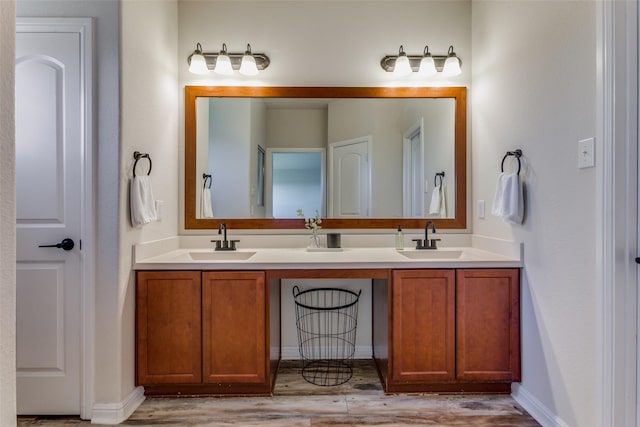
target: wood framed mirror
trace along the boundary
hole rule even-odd
[[[202,178],[210,166],[198,151],[203,114],[197,106],[214,99],[218,101],[247,100],[270,103],[286,100],[288,105],[316,100],[333,105],[361,100],[392,100],[399,101],[437,100],[450,102],[451,118],[445,130],[451,135],[446,145],[451,152],[450,167],[435,168],[447,172],[445,180],[450,184],[449,211],[447,216],[427,214],[433,189],[438,181],[421,167],[421,174],[407,175],[406,145],[403,152],[403,143],[409,139],[405,124],[391,130],[384,126],[383,132],[390,133],[392,137],[382,138],[374,130],[358,131],[377,142],[372,149],[374,154],[385,149],[394,154],[373,160],[370,169],[383,174],[369,179],[369,204],[374,206],[392,207],[394,211],[377,214],[375,209],[365,210],[368,214],[355,217],[342,214],[336,217],[330,200],[335,192],[329,195],[327,189],[331,187],[329,172],[325,172],[322,183],[323,229],[395,229],[399,224],[405,229],[424,228],[426,220],[432,220],[438,229],[465,229],[467,225],[467,178],[466,87],[285,87],[185,86],[185,177],[184,198],[185,229],[215,229],[222,221],[231,229],[298,229],[303,227],[303,220],[292,214],[285,217],[273,217],[274,208],[269,205],[270,196],[264,194],[265,176],[257,165],[264,160],[264,144],[255,144],[256,161],[251,160],[246,168],[235,161],[225,159],[223,163],[231,168],[219,178],[213,178],[213,184],[227,189],[239,180],[246,180],[246,194],[242,194],[243,203],[249,199],[249,206],[257,196],[267,200],[268,214],[255,212],[255,205],[246,212],[246,216],[224,213],[218,216],[216,207],[230,204],[222,197],[213,196],[213,218],[201,215]],[[366,112],[344,114],[328,112],[328,116],[340,118],[344,121],[355,121],[356,116],[366,117],[370,128],[380,127],[381,122],[391,121],[394,111],[413,108],[402,105],[380,109],[368,107]],[[420,201],[415,203],[425,215],[406,215],[413,212],[406,204],[411,194],[415,194]],[[214,117],[229,121],[213,111],[229,112],[231,108],[227,104],[221,109],[208,106],[204,117]],[[435,116],[423,114],[419,123],[430,122],[424,126],[429,129],[440,122]],[[243,140],[249,140],[256,126],[252,123],[241,123],[238,128],[251,130]],[[420,161],[437,151],[427,146],[420,151]],[[330,131],[325,130],[326,157],[331,143]],[[377,181],[391,188],[390,193],[381,193]],[[212,151],[206,154],[208,158],[221,158]],[[417,182],[415,191],[410,193],[411,180]],[[393,179],[388,178],[388,168],[394,168]],[[268,191],[270,182],[269,171],[266,176]],[[315,216],[313,212],[304,211],[307,217]],[[213,125],[206,123],[207,130]],[[430,144],[439,144],[437,139]],[[258,161],[258,152],[263,158]],[[267,157],[271,149],[267,146]]]

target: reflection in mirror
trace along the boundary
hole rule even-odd
[[[399,222],[408,228],[416,224],[422,228],[425,218],[434,218],[439,228],[466,228],[466,102],[464,88],[402,88],[388,89],[354,88],[226,88],[187,87],[185,95],[185,228],[213,228],[221,219],[234,228],[297,228],[296,210],[301,209],[306,213],[320,212],[329,227],[396,227]],[[212,174],[210,194],[202,195],[202,173]],[[203,200],[211,198],[213,219],[201,216]],[[362,96],[362,90],[379,91],[377,96]],[[336,90],[345,95],[335,96]]]
[[[297,216],[296,211],[300,209],[311,214],[318,211],[323,218],[326,214],[324,207],[324,150],[314,150],[268,149],[267,177],[267,216],[274,218],[293,218]]]
[[[448,177],[454,177],[454,140],[455,100],[450,98],[434,99],[300,99],[282,98],[264,100],[245,98],[199,98],[197,109],[197,156],[209,158],[204,167],[216,184],[211,189],[214,217],[233,218],[295,218],[297,209],[307,212],[319,211],[323,217],[448,218],[447,212],[454,212],[454,178],[442,182],[442,187],[435,188],[431,183],[437,171],[449,172]],[[259,197],[252,203],[251,194],[260,194],[261,178],[259,173],[253,181],[249,174],[253,151],[261,152],[260,141],[271,154],[266,165],[266,209],[260,209]],[[328,211],[324,209],[323,178],[325,174],[323,153],[329,148],[329,164],[333,171],[329,176]],[[430,209],[430,203],[437,195],[442,209]],[[293,150],[314,150],[316,155]]]

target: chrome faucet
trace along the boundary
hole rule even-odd
[[[423,242],[421,239],[411,239],[416,242],[416,249],[420,250],[425,249],[437,249],[437,241],[439,241],[442,239],[434,239],[436,238],[430,239],[428,238],[429,226],[431,226],[432,233],[436,234],[436,228],[433,222],[429,220],[425,225],[425,237]]]
[[[227,240],[227,226],[223,222],[219,224],[218,231],[218,235],[223,234],[223,240],[211,240],[211,242],[215,242],[215,251],[232,251],[236,250],[236,244],[240,240]]]

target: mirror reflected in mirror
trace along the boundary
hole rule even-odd
[[[300,208],[309,216],[314,216],[316,209],[325,219],[324,228],[395,228],[399,224],[406,228],[424,227],[424,219],[434,219],[438,228],[466,228],[466,88],[310,88],[208,87],[186,86],[185,91],[185,228],[214,228],[221,221],[234,228],[299,228],[301,223],[295,212]],[[204,175],[212,175],[205,183]]]

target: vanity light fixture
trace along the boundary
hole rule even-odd
[[[223,43],[221,51],[213,53],[209,52],[203,52],[200,43],[197,43],[196,49],[187,59],[189,66],[189,71],[198,74],[208,74],[211,69],[218,74],[229,75],[238,70],[241,74],[249,76],[257,75],[259,71],[267,68],[270,63],[270,59],[264,53],[252,53],[249,43],[245,52],[239,53],[228,52],[226,43]]]
[[[250,44],[247,44],[247,49],[244,54],[242,58],[240,67],[239,72],[244,75],[253,76],[258,75],[259,71],[257,67],[255,59],[252,53]]]
[[[207,65],[206,60],[202,53],[202,48],[199,42],[197,45],[196,50],[191,54],[188,59],[189,67],[189,71],[195,74],[207,74],[209,71]]]
[[[445,61],[444,66],[442,71],[443,75],[450,76],[455,76],[461,74],[460,61],[453,50],[453,46],[449,46],[448,55]]]
[[[409,59],[403,49],[403,45],[400,45],[399,52],[395,62],[394,70],[393,71],[394,75],[401,76],[406,76],[411,74],[412,70]]]
[[[218,74],[225,75],[229,75],[233,74],[233,69],[231,64],[231,60],[227,52],[227,47],[224,42],[222,49],[218,55],[215,66],[213,71]]]
[[[435,75],[437,71],[434,59],[429,51],[428,44],[424,49],[422,58],[420,62],[418,73],[423,76],[427,77]]]
[[[440,72],[444,75],[449,76],[455,76],[461,74],[461,60],[457,56],[453,50],[453,46],[450,46],[447,55],[432,55],[429,50],[428,46],[425,47],[422,55],[407,55],[404,50],[401,44],[398,55],[387,55],[382,58],[380,64],[383,70],[394,73],[394,75],[405,76],[415,72],[422,76],[431,76]]]

